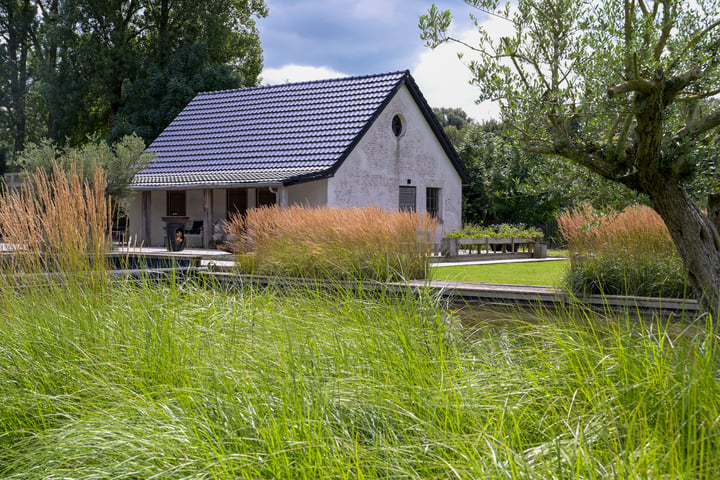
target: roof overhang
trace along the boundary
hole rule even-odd
[[[130,188],[137,191],[146,190],[158,190],[238,188],[254,186],[276,186],[315,180],[327,177],[327,168],[320,169],[314,168],[293,168],[291,169],[257,169],[237,171],[194,172],[163,174],[139,174],[135,176]]]

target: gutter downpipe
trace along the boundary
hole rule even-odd
[[[286,208],[288,205],[288,200],[287,189],[284,185],[280,185],[276,187],[268,187],[269,191],[274,194],[275,194],[276,198],[276,203],[279,208]]]

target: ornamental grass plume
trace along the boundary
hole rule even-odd
[[[28,177],[22,189],[10,192],[6,188],[0,197],[0,230],[11,260],[3,265],[22,271],[39,272],[55,271],[70,272],[84,271],[101,263],[103,254],[109,250],[109,201],[104,194],[105,177],[102,169],[96,169],[92,177],[92,182],[83,182],[74,165],[66,172],[55,164],[51,174],[39,169]]]
[[[589,205],[558,215],[559,228],[566,241],[572,258],[566,281],[572,292],[579,294],[605,294],[659,297],[685,297],[690,290],[680,256],[661,217],[652,209],[646,206],[634,206],[625,208],[622,212],[599,213]]]
[[[676,249],[665,223],[656,211],[649,207],[640,205],[627,207],[621,212],[614,211],[606,213],[597,212],[591,206],[587,205],[577,209],[565,212],[558,217],[559,228],[571,251],[579,253],[588,252],[627,250],[637,253],[644,252],[674,254]]]
[[[361,208],[311,208],[300,206],[281,208],[273,206],[251,210],[244,216],[233,216],[227,228],[229,234],[236,239],[231,247],[237,252],[251,255],[240,258],[241,268],[261,274],[301,277],[363,280],[384,280],[406,278],[424,278],[432,249],[432,243],[438,224],[433,218],[413,212],[390,212],[377,207]]]

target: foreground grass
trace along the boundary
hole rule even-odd
[[[482,316],[460,327],[429,298],[375,298],[344,293],[256,291],[250,288],[231,294],[189,285],[172,285],[158,287],[121,285],[5,293],[0,300],[0,475],[4,478],[676,478],[716,478],[720,467],[718,356],[713,336],[701,329],[695,334],[673,334],[663,321],[641,324],[628,318],[592,323],[585,316],[520,320],[517,313],[484,322]]]
[[[430,277],[434,280],[445,280],[469,282],[514,284],[525,285],[561,286],[569,263],[565,260],[554,260],[554,261],[466,265],[439,267],[432,267]]]

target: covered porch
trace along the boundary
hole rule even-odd
[[[222,188],[191,188],[139,189],[130,207],[127,241],[128,245],[167,248],[167,217],[179,217],[180,222],[174,222],[184,229],[187,248],[208,248],[215,247],[214,234],[216,225],[228,220],[235,214],[244,214],[247,210],[264,206],[275,205],[288,206],[287,188],[281,184],[259,184],[241,186],[226,186]]]

